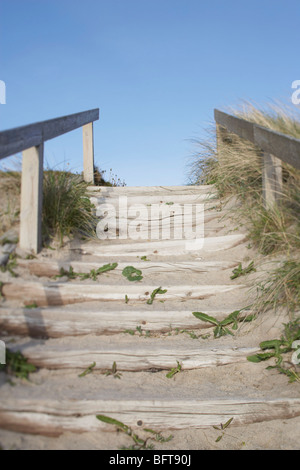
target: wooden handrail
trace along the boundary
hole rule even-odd
[[[280,197],[282,190],[282,161],[292,166],[297,169],[300,169],[300,140],[284,134],[274,131],[238,117],[230,115],[216,109],[215,108],[214,113],[215,122],[223,131],[235,134],[244,139],[248,140],[261,149],[263,158],[263,169],[262,173],[263,181],[263,192],[264,204],[266,208],[270,208]],[[220,139],[220,135],[217,131],[217,138]]]
[[[0,159],[7,157],[14,154],[18,153],[31,147],[37,146],[44,142],[74,130],[99,119],[99,109],[95,109],[86,111],[48,120],[43,121],[15,128],[0,132]]]
[[[0,160],[16,153],[23,152],[22,167],[20,226],[20,248],[37,253],[41,247],[42,204],[43,186],[43,166],[44,142],[81,127],[83,128],[83,176],[85,181],[94,184],[94,153],[93,130],[93,122],[99,119],[99,109],[94,109],[86,111],[7,130],[0,132]]]
[[[300,169],[300,140],[284,134],[274,131],[251,122],[225,113],[218,110],[214,110],[214,114],[216,123],[225,128],[230,132],[234,133],[240,137],[250,141],[259,147],[265,152],[271,153],[281,160],[289,164],[298,169]]]

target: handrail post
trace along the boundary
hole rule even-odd
[[[83,131],[83,175],[84,181],[89,183],[94,184],[94,150],[93,127],[93,122],[90,122],[82,127]]]
[[[43,162],[44,144],[42,143],[38,146],[32,147],[23,151],[22,166],[21,192],[20,231],[20,248],[36,253],[40,251],[42,244],[42,210],[43,188]]]
[[[263,151],[263,162],[262,181],[263,195],[264,207],[267,209],[272,208],[280,198],[282,191],[282,167],[281,160],[269,153]]]

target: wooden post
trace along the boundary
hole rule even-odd
[[[93,130],[93,121],[83,126],[83,169],[84,181],[89,183],[94,184],[94,153]]]
[[[36,253],[40,251],[42,244],[42,208],[43,186],[43,161],[44,145],[43,143],[38,146],[29,148],[23,152],[21,190],[21,209],[20,216],[21,220],[20,229],[20,246],[22,249]]]
[[[263,154],[263,174],[262,172],[263,195],[264,205],[266,209],[273,207],[275,203],[279,200],[282,192],[282,169],[281,160],[269,153],[265,152]]]

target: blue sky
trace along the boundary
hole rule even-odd
[[[0,130],[98,107],[100,108],[100,120],[95,123],[95,161],[102,169],[110,170],[129,185],[185,184],[187,180],[187,164],[195,149],[191,139],[204,137],[204,129],[213,121],[213,109],[238,105],[243,99],[263,104],[272,100],[290,101],[292,92],[291,83],[300,78],[299,65],[299,34],[300,0],[83,0],[0,0],[0,79],[5,81],[7,89],[6,104],[0,106]],[[58,167],[67,166],[76,171],[82,171],[82,135],[80,129],[45,144],[45,158],[49,165]]]

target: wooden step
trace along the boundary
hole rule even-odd
[[[181,255],[195,253],[215,252],[232,248],[246,241],[247,237],[243,234],[235,234],[216,237],[208,237],[198,240],[166,240],[142,242],[118,243],[110,243],[106,244],[99,242],[92,241],[88,243],[73,243],[72,248],[84,254],[91,254],[98,256],[140,256],[155,254],[162,256],[175,255]]]
[[[116,340],[114,336],[103,337],[88,335],[79,339],[75,337],[56,339],[49,339],[45,342],[33,339],[29,342],[12,344],[11,349],[21,351],[28,358],[29,362],[39,367],[51,369],[84,369],[95,362],[95,370],[109,370],[115,361],[119,371],[145,371],[150,369],[161,370],[167,370],[177,366],[177,361],[181,364],[182,370],[196,369],[243,362],[247,362],[247,356],[252,355],[259,352],[259,347],[232,347],[225,341],[216,344],[211,341],[197,341],[182,336],[184,335],[163,338],[159,338],[125,335]]]
[[[163,195],[192,194],[199,194],[204,193],[215,192],[215,188],[214,185],[187,185],[183,186],[140,186],[120,187],[98,186],[90,186],[86,189],[92,193],[100,193],[101,195],[106,197],[118,195],[155,195],[159,194]]]
[[[98,300],[99,301],[109,301],[118,300],[124,302],[126,294],[129,300],[141,301],[145,302],[149,299],[151,294],[158,286],[156,285],[134,285],[130,284],[126,285],[102,285],[96,282],[90,283],[82,283],[75,281],[62,283],[53,282],[45,283],[20,281],[16,279],[14,282],[4,282],[2,286],[2,295],[8,300],[19,300],[25,305],[36,303],[39,306],[61,305]],[[206,285],[192,286],[188,285],[178,286],[171,286],[167,285],[162,287],[166,292],[157,296],[159,300],[180,300],[203,299],[216,294],[223,293],[238,289],[244,287],[243,285]]]
[[[135,268],[142,271],[143,275],[152,274],[168,273],[173,274],[181,273],[184,274],[199,273],[231,269],[239,264],[238,262],[222,261],[197,261],[175,262],[162,262],[158,261],[154,262],[148,261],[138,261],[133,264]],[[80,261],[50,260],[41,259],[27,260],[19,259],[17,264],[21,267],[28,270],[32,274],[38,276],[46,276],[50,277],[60,274],[61,268],[68,272],[71,266],[76,273],[89,273],[92,269],[96,270],[101,267],[100,263]],[[111,276],[120,275],[128,263],[120,262],[115,269],[107,272],[104,274]]]
[[[183,310],[143,310],[123,309],[112,306],[110,310],[100,306],[93,308],[89,306],[82,311],[82,307],[76,309],[73,303],[72,307],[56,308],[0,308],[0,330],[12,334],[48,337],[59,337],[92,334],[98,335],[103,334],[114,334],[123,332],[127,330],[135,331],[138,326],[143,330],[156,333],[171,332],[176,329],[185,330],[196,330],[212,327],[212,324],[198,320],[191,311]],[[203,312],[221,321],[232,312],[226,309],[217,311],[207,311]],[[252,313],[247,310],[247,314]]]
[[[129,208],[134,205],[144,205],[145,207],[153,205],[153,204],[158,205],[162,208],[166,205],[169,210],[175,209],[175,206],[180,206],[184,204],[191,204],[195,205],[199,204],[203,204],[207,201],[219,198],[216,192],[202,192],[198,194],[173,194],[167,195],[163,194],[141,195],[111,195],[107,196],[103,195],[89,197],[91,201],[96,207],[102,204],[111,204],[117,207],[125,207]]]
[[[74,376],[72,381],[66,376],[52,376],[37,385],[31,384],[12,387],[8,384],[1,387],[0,416],[0,427],[11,431],[52,436],[56,436],[68,431],[81,433],[95,431],[116,431],[115,426],[103,423],[96,418],[97,415],[103,415],[120,421],[136,430],[147,428],[163,431],[173,429],[188,429],[206,428],[226,423],[229,419],[233,418],[231,426],[236,426],[281,419],[286,420],[300,415],[300,397],[287,396],[277,390],[277,394],[272,391],[268,394],[253,390],[243,386],[233,386],[233,390],[225,394],[213,384],[202,383],[200,377],[198,383],[191,384],[189,389],[181,383],[151,373],[153,385],[150,387],[148,378],[146,386],[132,377],[132,386],[124,388],[124,376],[120,380],[92,374],[81,379]]]

